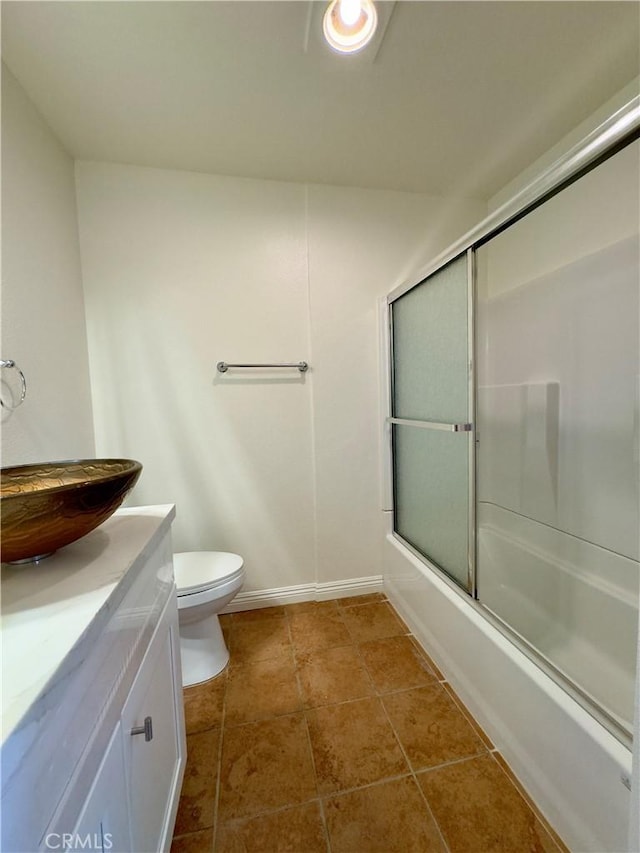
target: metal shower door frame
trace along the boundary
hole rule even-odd
[[[386,423],[418,428],[468,433],[467,550],[467,579],[466,586],[461,585],[444,569],[419,550],[397,532],[395,522],[395,472],[393,438],[393,429],[389,430],[390,453],[392,465],[393,534],[423,562],[438,572],[445,580],[472,597],[477,598],[476,565],[476,402],[476,342],[475,338],[476,326],[475,315],[476,305],[475,256],[473,246],[448,259],[435,268],[424,278],[392,299],[387,298],[389,331],[389,409]],[[414,420],[395,417],[393,412],[394,398],[394,351],[393,302],[416,287],[428,284],[429,279],[450,263],[466,254],[467,268],[467,404],[469,423],[442,423],[416,419]]]

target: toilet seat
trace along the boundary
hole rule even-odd
[[[178,598],[216,590],[243,577],[243,558],[236,554],[228,552],[205,551],[203,552],[181,552],[174,554],[174,573]]]

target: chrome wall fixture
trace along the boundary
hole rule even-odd
[[[216,364],[218,372],[223,373],[227,372],[230,367],[234,369],[238,368],[242,369],[247,368],[293,368],[298,369],[300,373],[304,373],[308,370],[309,366],[306,361],[302,361],[295,363],[252,363],[232,364],[221,361]]]
[[[26,383],[26,379],[23,372],[16,364],[14,360],[10,359],[6,360],[0,360],[0,368],[14,369],[19,375],[21,384],[20,395],[17,402],[11,405],[7,404],[0,396],[0,406],[7,409],[12,410],[16,408],[23,402],[26,396],[26,392],[27,388]]]

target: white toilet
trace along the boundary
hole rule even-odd
[[[222,671],[229,660],[229,655],[218,619],[218,613],[229,603],[242,587],[244,579],[243,559],[239,555],[226,552],[203,551],[199,552],[183,552],[174,554],[174,571],[178,600],[179,624],[183,686],[187,687],[210,679]]]

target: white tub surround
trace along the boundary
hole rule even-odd
[[[2,850],[15,851],[62,849],[62,834],[90,835],[93,846],[83,849],[101,849],[100,838],[120,850],[169,849],[186,755],[182,704],[176,603],[170,531],[175,512],[173,505],[122,509],[89,535],[57,552],[39,565],[2,566],[2,621],[3,669],[2,714]],[[147,714],[153,716],[153,738],[131,736],[131,729],[143,724]]]
[[[638,616],[638,562],[492,504],[480,503],[478,507],[478,544],[482,603],[577,686],[625,732],[630,734],[633,722]]]

